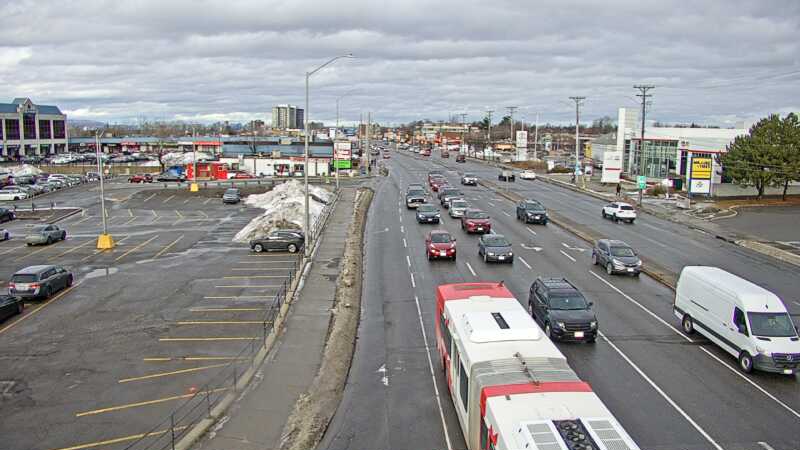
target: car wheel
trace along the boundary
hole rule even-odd
[[[751,373],[753,370],[753,360],[750,354],[746,351],[742,351],[738,358],[739,366],[742,371],[746,373]]]
[[[5,233],[4,236],[4,240],[9,240],[10,238],[10,237],[9,233]]]
[[[297,246],[294,244],[290,244],[287,246],[287,250],[291,253],[296,253],[297,251]]]
[[[66,238],[66,232],[63,232],[61,236],[61,240],[65,240]]]
[[[592,265],[596,265],[598,264],[597,255],[594,253],[593,252],[591,259]]]
[[[606,215],[605,210],[602,210],[601,212],[602,218],[605,218],[603,219],[607,218],[607,213]]]
[[[686,314],[683,316],[682,323],[682,328],[685,334],[690,335],[694,333],[693,321],[690,315]]]
[[[426,251],[426,255],[428,260],[430,261],[432,259],[431,255],[429,251]]]
[[[596,337],[593,337],[588,339],[585,341],[589,344],[592,344],[596,343]]]
[[[52,295],[52,291],[50,287],[48,286],[44,292],[45,299],[47,299],[51,297]]]
[[[456,259],[456,255],[454,254],[452,258],[452,262],[453,260],[455,263]]]
[[[634,272],[632,275],[637,278],[640,276],[640,272]]]
[[[24,303],[23,301],[19,301],[17,305],[17,314],[22,314],[24,309]]]
[[[612,275],[613,273],[613,266],[610,262],[606,264],[606,271],[608,275]]]
[[[484,253],[483,256],[484,263],[487,263],[488,261],[488,257],[486,253]]]
[[[617,217],[615,213],[612,218],[615,223],[619,223],[619,219]]]
[[[629,224],[633,224],[635,219],[631,219],[630,221],[629,219]]]
[[[70,287],[73,285],[74,279],[72,275],[69,275],[67,279],[66,287]]]
[[[52,242],[52,238],[48,237],[46,243],[48,245],[50,245]]]
[[[260,253],[264,251],[264,248],[262,244],[256,244],[253,246],[253,250],[258,253]]]
[[[534,311],[533,304],[532,302],[529,302],[528,306],[528,310],[529,314],[531,317],[535,317]]]

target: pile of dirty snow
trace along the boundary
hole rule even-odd
[[[272,190],[262,194],[249,195],[245,200],[246,205],[264,209],[264,213],[254,219],[235,235],[232,241],[246,243],[255,238],[266,236],[274,229],[283,228],[302,229],[304,220],[305,208],[304,200],[305,196],[304,185],[297,180],[290,180],[276,186]],[[323,188],[315,186],[309,186],[309,211],[311,223],[316,223],[317,218],[323,213],[325,206],[333,200],[333,193]]]
[[[36,167],[28,164],[24,164],[19,166],[12,166],[7,168],[12,176],[16,177],[27,176],[34,176],[39,175],[43,173],[43,171]]]
[[[194,162],[194,153],[190,151],[188,152],[171,152],[163,155],[162,160],[165,166],[172,166],[190,164]],[[214,159],[212,155],[204,152],[195,152],[197,156],[197,161],[202,161]]]

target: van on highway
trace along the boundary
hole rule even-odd
[[[681,321],[684,332],[691,335],[695,330],[738,359],[740,370],[749,373],[754,369],[791,375],[800,372],[800,336],[783,302],[773,293],[749,281],[716,267],[686,266],[680,273],[673,307],[674,313]]]

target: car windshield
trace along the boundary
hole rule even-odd
[[[34,227],[31,231],[32,234],[41,233],[47,230],[47,226],[37,226],[39,227]]]
[[[461,195],[461,192],[457,189],[445,189],[444,191],[444,195]]]
[[[448,243],[452,242],[452,240],[449,234],[443,233],[435,233],[431,235],[431,242],[436,243]]]
[[[582,310],[588,307],[585,299],[577,293],[572,293],[570,294],[557,295],[550,297],[550,308],[556,310]]]
[[[465,172],[464,177],[472,178],[476,176],[475,175],[471,173],[466,173]]]
[[[613,256],[620,257],[631,257],[636,256],[635,252],[629,247],[611,247],[611,253]]]
[[[466,201],[459,200],[455,200],[451,202],[451,208],[465,208],[467,205]]]
[[[227,195],[238,195],[239,193],[238,189],[229,189],[225,191],[226,196]]]
[[[485,213],[481,211],[469,211],[466,213],[466,217],[472,219],[487,219],[489,218],[488,214]]]
[[[771,337],[793,337],[798,334],[788,313],[764,313],[748,312],[748,316],[750,323],[752,334],[756,336]]]
[[[438,210],[432,205],[428,204],[424,204],[419,206],[417,210],[421,212],[434,212]]]
[[[542,205],[540,203],[536,202],[526,202],[525,204],[525,208],[529,210],[542,210],[544,209]]]
[[[501,247],[510,246],[510,244],[504,237],[500,236],[484,236],[483,240],[485,245],[491,247]]]
[[[631,206],[627,205],[621,205],[619,210],[632,211],[635,209]]]
[[[37,276],[33,274],[16,274],[12,276],[12,280],[10,281],[17,283],[32,283],[37,281]]]
[[[423,190],[413,189],[414,190],[410,190],[408,194],[410,196],[424,196],[425,192]]]

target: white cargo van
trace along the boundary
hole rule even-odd
[[[681,320],[684,332],[691,335],[695,330],[737,358],[741,369],[747,373],[755,369],[776,373],[793,374],[800,372],[800,339],[798,331],[780,298],[771,292],[742,278],[716,267],[688,266],[681,271],[677,286],[673,313]]]

